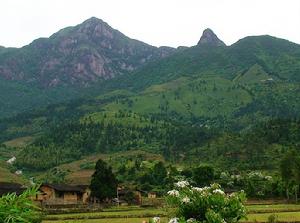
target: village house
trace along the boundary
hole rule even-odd
[[[87,204],[89,201],[90,195],[90,191],[88,186],[86,185],[77,185],[53,184],[42,184],[39,189],[40,193],[40,194],[37,195],[35,200],[40,202],[43,204]]]
[[[22,193],[26,188],[24,188],[21,184],[15,183],[4,182],[0,182],[0,197],[7,194],[12,193],[16,193],[18,195]]]
[[[142,195],[140,191],[127,189],[120,187],[118,189],[118,202],[121,204],[130,204],[141,205],[142,203]]]
[[[153,199],[155,199],[157,196],[156,192],[148,192],[148,198]]]

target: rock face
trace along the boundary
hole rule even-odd
[[[208,28],[204,30],[202,35],[198,43],[198,45],[202,45],[217,46],[226,46],[224,42],[220,40],[217,36],[211,29]]]
[[[0,77],[11,80],[25,80],[26,82],[35,83],[43,87],[51,87],[59,85],[75,85],[86,86],[93,82],[114,78],[116,76],[135,70],[147,62],[168,56],[176,50],[168,47],[157,48],[136,40],[131,39],[101,20],[93,17],[74,27],[69,27],[61,30],[48,38],[37,39],[27,46],[6,52],[0,54]]]

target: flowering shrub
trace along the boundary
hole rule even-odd
[[[176,189],[169,191],[166,199],[168,204],[172,207],[176,207],[176,216],[180,219],[175,219],[171,222],[187,222],[210,223],[233,223],[237,222],[242,218],[246,216],[246,212],[243,203],[245,200],[245,196],[244,192],[234,193],[228,195],[224,193],[219,184],[213,184],[209,187],[202,187],[204,188],[194,187],[190,186],[187,181],[182,181],[175,184]]]
[[[228,188],[234,189],[239,188],[243,188],[248,196],[251,197],[259,197],[261,198],[266,197],[270,197],[277,196],[273,193],[277,193],[277,195],[281,195],[280,194],[285,191],[281,191],[282,186],[281,188],[280,184],[277,179],[264,173],[257,171],[252,171],[248,173],[244,173],[235,175],[235,174],[231,175],[227,172],[222,172],[220,175],[220,184]]]

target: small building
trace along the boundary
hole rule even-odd
[[[89,187],[86,185],[76,185],[56,184],[42,184],[39,189],[40,193],[40,194],[36,196],[36,200],[41,202],[43,204],[85,204],[89,202],[90,192]]]
[[[18,195],[22,193],[26,188],[21,185],[22,184],[14,183],[4,182],[0,182],[0,197],[7,194],[12,193],[16,193]]]
[[[154,199],[158,196],[157,195],[155,192],[148,192],[148,198]]]
[[[142,201],[142,196],[140,191],[127,189],[118,187],[118,202],[121,204],[129,204],[129,205],[133,204],[137,205],[141,205]]]

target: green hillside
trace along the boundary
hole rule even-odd
[[[278,171],[278,163],[288,151],[299,149],[300,79],[300,46],[282,39],[268,36],[245,37],[231,46],[213,46],[199,45],[189,48],[178,50],[171,55],[157,60],[150,60],[135,70],[112,79],[89,84],[86,88],[78,88],[68,85],[42,89],[28,83],[1,81],[1,89],[5,90],[0,99],[4,106],[0,108],[0,113],[12,116],[0,119],[0,143],[7,145],[6,152],[16,145],[23,145],[18,149],[12,149],[10,155],[17,156],[17,163],[12,167],[1,167],[7,169],[14,168],[23,169],[26,176],[38,175],[42,177],[53,175],[58,179],[62,175],[61,168],[70,181],[78,178],[78,173],[66,171],[65,166],[79,164],[75,167],[89,178],[91,171],[86,171],[95,164],[91,157],[112,157],[116,154],[122,154],[126,157],[136,151],[147,154],[155,154],[162,160],[169,164],[185,166],[196,166],[200,164],[213,163],[216,167],[231,170],[253,170]],[[52,37],[52,39],[62,38],[69,33],[68,29]],[[3,152],[0,156],[3,160],[8,159]],[[132,164],[134,158],[129,157],[127,161]],[[25,110],[20,115],[13,114]],[[86,166],[81,162],[88,160]],[[115,167],[117,162],[111,161]]]
[[[300,46],[294,43],[281,39],[269,36],[257,36],[253,37],[247,37],[237,42],[230,46],[214,47],[199,45],[179,51],[168,57],[148,64],[137,71],[130,75],[125,75],[119,79],[111,81],[104,86],[108,89],[115,88],[130,88],[136,90],[144,89],[155,84],[160,84],[184,76],[191,77],[198,76],[216,75],[231,80],[246,72],[252,67],[256,65],[260,66],[262,70],[270,76],[270,78],[294,82],[299,82],[299,78],[300,64],[299,60],[300,52]]]
[[[229,116],[235,111],[251,102],[252,98],[250,94],[240,86],[236,85],[232,81],[216,76],[209,76],[211,77],[195,78],[180,78],[164,84],[151,86],[136,96],[134,96],[109,104],[104,108],[109,111],[128,110],[143,114],[154,114],[177,115],[186,118],[200,117],[213,118],[220,116]]]

